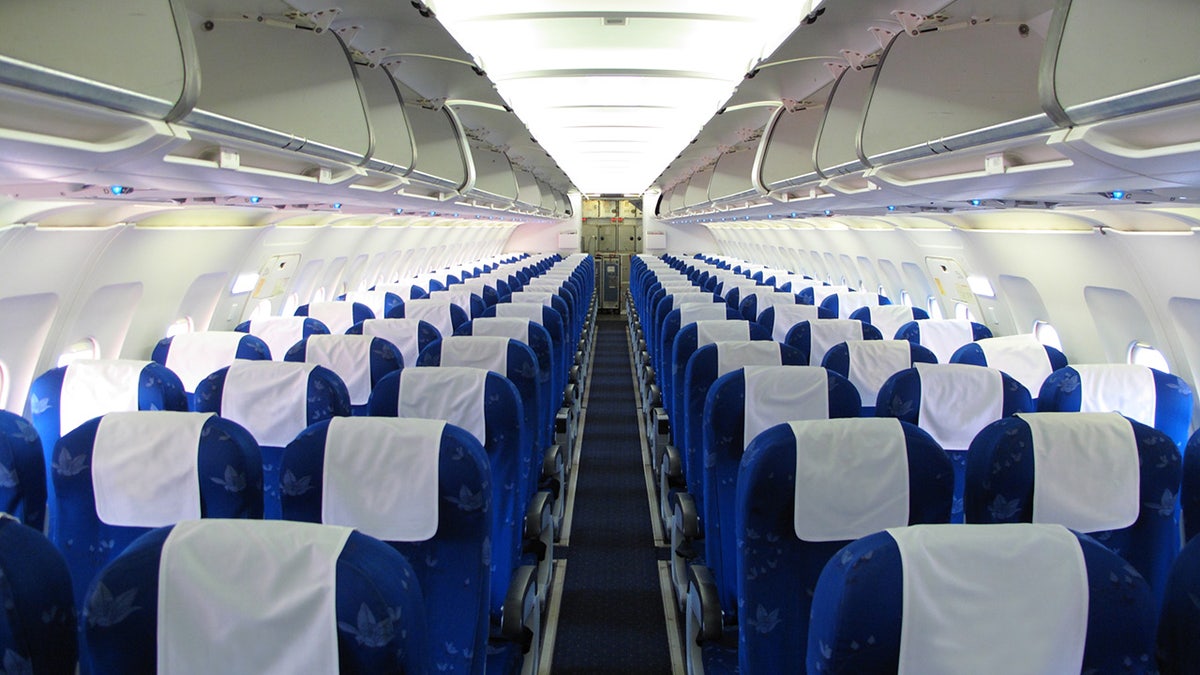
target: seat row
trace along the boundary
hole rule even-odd
[[[417,577],[440,579],[423,585],[432,598],[430,654],[438,669],[464,672],[536,670],[539,618],[551,580],[556,501],[546,480],[562,480],[563,451],[557,451],[559,476],[542,476],[555,432],[551,410],[538,395],[555,381],[548,340],[536,356],[526,340],[470,333],[490,324],[483,317],[459,326],[459,334],[428,343],[415,361],[420,368],[397,368],[372,383],[365,411],[387,417],[350,417],[350,389],[333,370],[315,364],[237,360],[200,381],[192,401],[197,413],[158,411],[184,408],[181,382],[168,368],[152,363],[79,362],[50,372],[55,387],[35,386],[28,406],[34,425],[9,414],[15,432],[28,446],[13,454],[23,473],[9,505],[37,526],[47,484],[39,468],[50,466],[50,536],[67,557],[77,603],[109,597],[88,582],[147,528],[199,517],[271,517],[351,525],[391,543],[404,541]],[[591,260],[581,256],[560,272],[548,265],[542,275],[564,290],[589,289]],[[594,304],[587,295],[588,308],[567,316],[581,346],[589,344]],[[461,572],[460,564],[480,563],[488,584]],[[410,511],[426,513],[424,526],[403,530]],[[108,396],[81,406],[72,395],[86,390]],[[479,616],[483,630],[462,632],[463,615]],[[394,499],[406,495],[425,500],[423,509]],[[432,534],[449,536],[448,543],[430,544]],[[78,424],[83,412],[104,414]],[[475,607],[460,601],[464,592],[475,598]],[[102,375],[125,374],[106,384]],[[452,519],[474,518],[470,527]],[[144,501],[166,503],[162,511]],[[123,666],[102,672],[129,672]],[[423,448],[414,460],[409,449]],[[114,413],[121,409],[154,412]]]

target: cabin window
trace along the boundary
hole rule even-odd
[[[1052,347],[1061,351],[1062,345],[1060,337],[1057,331],[1049,322],[1041,320],[1034,320],[1032,332],[1035,338],[1043,345]]]
[[[264,299],[259,301],[251,312],[248,318],[250,321],[265,319],[272,315],[272,308],[270,300]]]
[[[100,346],[95,338],[89,337],[72,344],[65,349],[60,355],[57,362],[58,367],[66,366],[76,361],[100,358]]]
[[[1127,362],[1131,364],[1146,366],[1169,374],[1170,370],[1164,355],[1158,350],[1145,342],[1135,341],[1130,344],[1127,358]]]
[[[900,304],[910,308],[914,306],[913,300],[910,294],[905,290],[900,290]]]
[[[977,320],[973,312],[966,303],[960,301],[955,303],[955,318],[961,320],[966,320],[976,322]]]
[[[189,316],[185,316],[171,323],[167,328],[165,332],[165,337],[170,338],[185,333],[193,332],[194,328],[193,319]]]
[[[927,311],[929,314],[931,319],[940,320],[945,318],[939,302],[936,297],[931,295],[927,299]]]

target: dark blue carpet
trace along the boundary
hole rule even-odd
[[[642,462],[634,392],[624,320],[619,317],[597,318],[596,342],[569,548],[564,552],[567,564],[552,670],[557,674],[614,673],[669,673],[671,669],[662,600]]]

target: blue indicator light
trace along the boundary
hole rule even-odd
[[[132,191],[132,189],[119,185],[112,185],[109,189],[110,193],[114,195],[122,195]]]
[[[340,209],[343,205],[339,202],[336,202],[332,204],[332,208],[336,209]]]
[[[1122,200],[1126,196],[1126,192],[1121,190],[1116,190],[1111,192],[1111,199],[1116,200]]]
[[[972,206],[980,206],[982,202],[980,199],[973,199],[969,201]]]
[[[897,208],[893,205],[888,205],[887,208],[888,211],[895,211],[896,209]]]
[[[832,211],[828,209],[824,210],[824,215],[826,216],[830,216],[832,215]]]
[[[249,202],[253,204],[257,204],[261,201],[261,197],[257,196],[253,196],[249,197]]]

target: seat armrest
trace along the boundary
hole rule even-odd
[[[721,639],[723,630],[723,616],[713,573],[706,565],[691,565],[688,569],[688,623],[698,628],[694,639],[698,642]]]
[[[693,496],[686,492],[675,492],[674,497],[675,506],[674,511],[676,515],[673,526],[678,528],[684,540],[689,542],[701,538],[699,514]]]
[[[563,472],[564,462],[562,447],[559,443],[554,443],[546,448],[544,453],[541,474],[542,478],[557,478],[561,476]],[[559,417],[564,414],[560,410]]]
[[[550,493],[546,491],[537,491],[533,496],[528,505],[526,513],[523,538],[527,541],[535,541],[540,539],[544,531],[550,527],[551,515]]]
[[[534,636],[534,630],[529,627],[530,619],[536,616],[538,606],[536,594],[536,568],[531,565],[523,565],[514,570],[502,608],[500,633],[502,638],[523,644],[523,651],[527,651]]]

